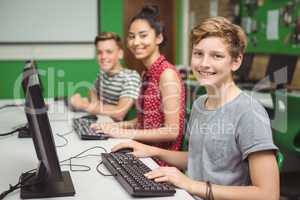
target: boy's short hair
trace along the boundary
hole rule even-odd
[[[221,37],[228,46],[228,49],[230,54],[232,58],[236,58],[241,54],[243,54],[247,45],[247,37],[245,33],[241,27],[233,24],[230,21],[223,17],[212,17],[214,18],[209,18],[205,20],[200,24],[192,29],[191,34],[191,39],[192,45],[196,45],[197,44],[203,39],[209,37]]]
[[[122,49],[123,49],[123,43],[121,39],[116,33],[112,32],[103,32],[101,33],[97,36],[95,38],[94,43],[96,46],[99,41],[114,40],[119,48]]]

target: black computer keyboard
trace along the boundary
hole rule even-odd
[[[90,126],[91,124],[96,122],[96,119],[87,118],[83,117],[84,118],[74,118],[72,124],[73,128],[82,140],[105,140],[109,137],[103,134],[96,133],[94,130],[90,129]]]
[[[145,197],[170,196],[174,195],[176,191],[175,191],[174,187],[166,183],[158,183],[145,177],[144,174],[152,170],[148,167],[141,161],[131,154],[121,153],[102,153],[102,160],[104,164],[107,168],[112,174],[131,196],[141,197]]]

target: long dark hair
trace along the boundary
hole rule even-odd
[[[163,24],[160,20],[160,16],[159,9],[157,5],[146,5],[141,9],[139,13],[134,16],[131,20],[129,26],[130,27],[132,23],[136,20],[142,19],[140,20],[145,20],[149,23],[150,27],[154,29],[157,37],[160,34],[162,34],[163,38],[163,40],[159,45],[160,48],[166,45],[165,29]]]

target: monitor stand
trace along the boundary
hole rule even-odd
[[[70,174],[68,171],[63,171],[62,174],[62,179],[61,181],[57,181],[49,182],[50,181],[44,182],[40,182],[35,180],[36,184],[30,183],[31,181],[27,182],[24,186],[21,187],[21,191],[20,195],[21,199],[41,198],[54,197],[73,196],[75,195],[75,191]],[[28,173],[25,175],[22,174],[21,178],[21,182],[25,180],[29,177],[33,175],[32,173]]]

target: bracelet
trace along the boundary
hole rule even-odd
[[[208,180],[206,183],[206,187],[205,200],[209,200],[209,191]]]
[[[208,194],[208,200],[214,200],[214,198],[212,190],[212,186],[210,182],[208,181],[207,180]]]

